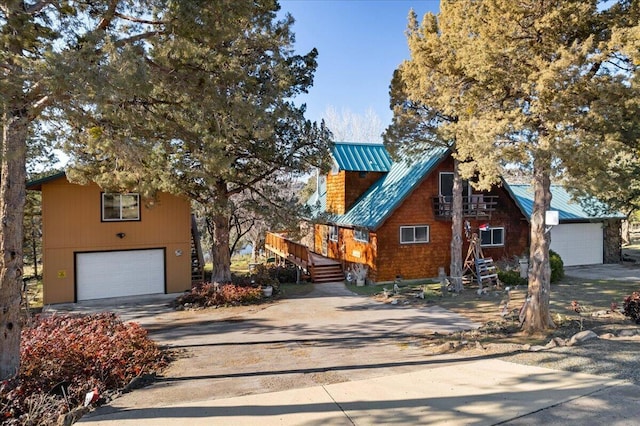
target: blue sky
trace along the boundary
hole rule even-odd
[[[401,62],[409,57],[405,33],[409,10],[413,8],[421,19],[426,12],[438,12],[439,0],[280,0],[282,12],[290,12],[296,21],[293,27],[296,38],[295,48],[297,53],[306,53],[315,46],[319,51],[318,65],[313,86],[307,95],[296,98],[296,103],[307,103],[307,119],[320,120],[331,105],[339,112],[345,109],[362,116],[368,108],[372,108],[385,126],[390,123],[392,115],[389,105],[388,89],[394,71]]]

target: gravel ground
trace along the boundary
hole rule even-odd
[[[547,345],[534,346],[517,343],[487,343],[482,345],[468,344],[466,349],[461,350],[459,354],[463,356],[479,356],[498,357],[502,360],[527,365],[532,365],[552,369],[570,371],[609,377],[630,382],[636,385],[640,385],[640,368],[638,368],[638,353],[640,353],[640,327],[629,321],[621,324],[609,324],[597,326],[591,329],[598,337],[583,341],[571,346],[555,346],[550,337]],[[554,339],[560,343],[567,342],[572,335],[581,330],[558,330],[558,334],[566,336]]]

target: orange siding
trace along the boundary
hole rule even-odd
[[[392,281],[398,276],[408,279],[431,277],[437,276],[438,267],[444,266],[447,270],[450,262],[451,222],[435,220],[432,204],[432,197],[438,195],[438,172],[450,169],[445,161],[421,183],[394,212],[377,231],[378,239],[378,257],[376,261],[378,266],[377,281]],[[429,225],[429,242],[416,244],[400,244],[400,226]]]
[[[330,173],[327,175],[326,190],[326,207],[328,212],[338,214],[345,214],[345,184],[346,174],[344,171],[340,171],[336,174]]]
[[[343,214],[350,209],[357,199],[374,183],[384,175],[380,172],[352,172],[340,171],[336,174],[330,173],[327,177],[327,211],[336,214]]]
[[[345,212],[349,210],[362,194],[369,188],[379,179],[384,175],[380,172],[366,172],[361,174],[360,172],[347,172],[345,178]]]
[[[191,287],[190,264],[190,205],[187,199],[166,194],[160,194],[158,201],[152,206],[145,206],[143,200],[140,213],[141,220],[129,222],[101,222],[101,189],[95,184],[83,186],[69,183],[64,177],[42,185],[43,236],[44,258],[44,304],[74,301],[74,252],[125,250],[147,248],[166,248],[166,288],[169,293],[187,290]],[[115,235],[123,232],[126,236],[121,239]]]

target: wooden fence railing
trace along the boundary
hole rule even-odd
[[[286,238],[286,234],[267,232],[265,240],[265,248],[276,255],[305,269],[306,269],[313,264],[313,260],[309,253],[308,247],[292,240]]]

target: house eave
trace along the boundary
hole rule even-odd
[[[26,189],[31,190],[42,191],[42,185],[49,182],[65,177],[66,177],[66,172],[62,171],[49,176],[33,180],[26,183]]]

